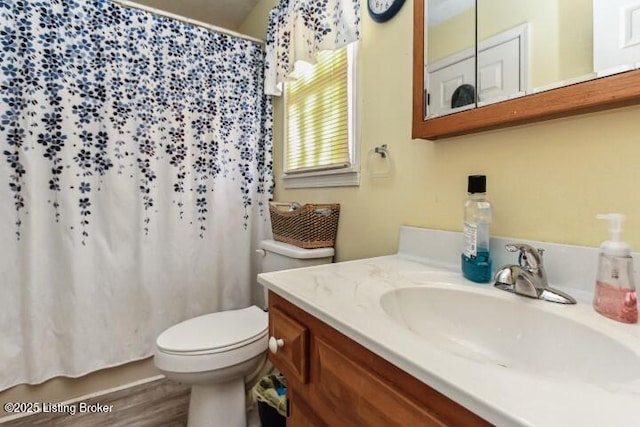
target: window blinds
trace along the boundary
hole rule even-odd
[[[286,82],[286,160],[285,173],[292,173],[346,167],[350,165],[349,144],[349,113],[348,92],[349,88],[347,47],[334,51],[321,51],[318,56],[318,62],[299,73],[296,81]]]

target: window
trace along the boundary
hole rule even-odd
[[[296,69],[295,80],[285,83],[285,133],[283,178],[285,188],[317,187],[332,186],[359,185],[359,168],[357,152],[355,97],[355,45],[351,44],[347,47],[334,51],[320,51],[316,64]]]

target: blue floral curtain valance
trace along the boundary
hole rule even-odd
[[[282,91],[282,84],[294,70],[296,62],[303,61],[311,64],[315,63],[317,52],[324,50],[334,50],[360,39],[360,0],[281,0],[278,4],[270,13],[266,41],[265,80],[265,94],[280,96]]]

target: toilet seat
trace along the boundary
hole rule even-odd
[[[268,314],[256,306],[252,306],[244,309],[226,311],[209,314],[190,319],[173,326],[158,336],[156,342],[155,361],[156,365],[160,370],[185,373],[194,372],[200,372],[221,369],[242,363],[265,352],[267,348],[268,322]]]
[[[231,350],[235,348],[240,347],[258,339],[267,332],[268,324],[268,315],[256,305],[242,309],[225,311],[204,315],[186,320],[171,327],[158,336],[156,343],[157,347],[165,352],[178,354],[191,353],[214,353]]]

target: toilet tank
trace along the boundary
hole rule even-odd
[[[333,248],[305,249],[289,244],[272,240],[262,240],[259,245],[258,253],[262,256],[260,272],[268,272],[299,268],[331,263],[335,252]],[[265,300],[264,306],[267,307],[267,289],[265,288],[264,296]]]
[[[272,240],[262,240],[259,246],[262,251],[260,252],[263,256],[261,272],[266,272],[284,270],[288,269],[306,267],[315,265],[331,263],[333,258],[334,252],[334,248],[305,249],[289,244]]]

